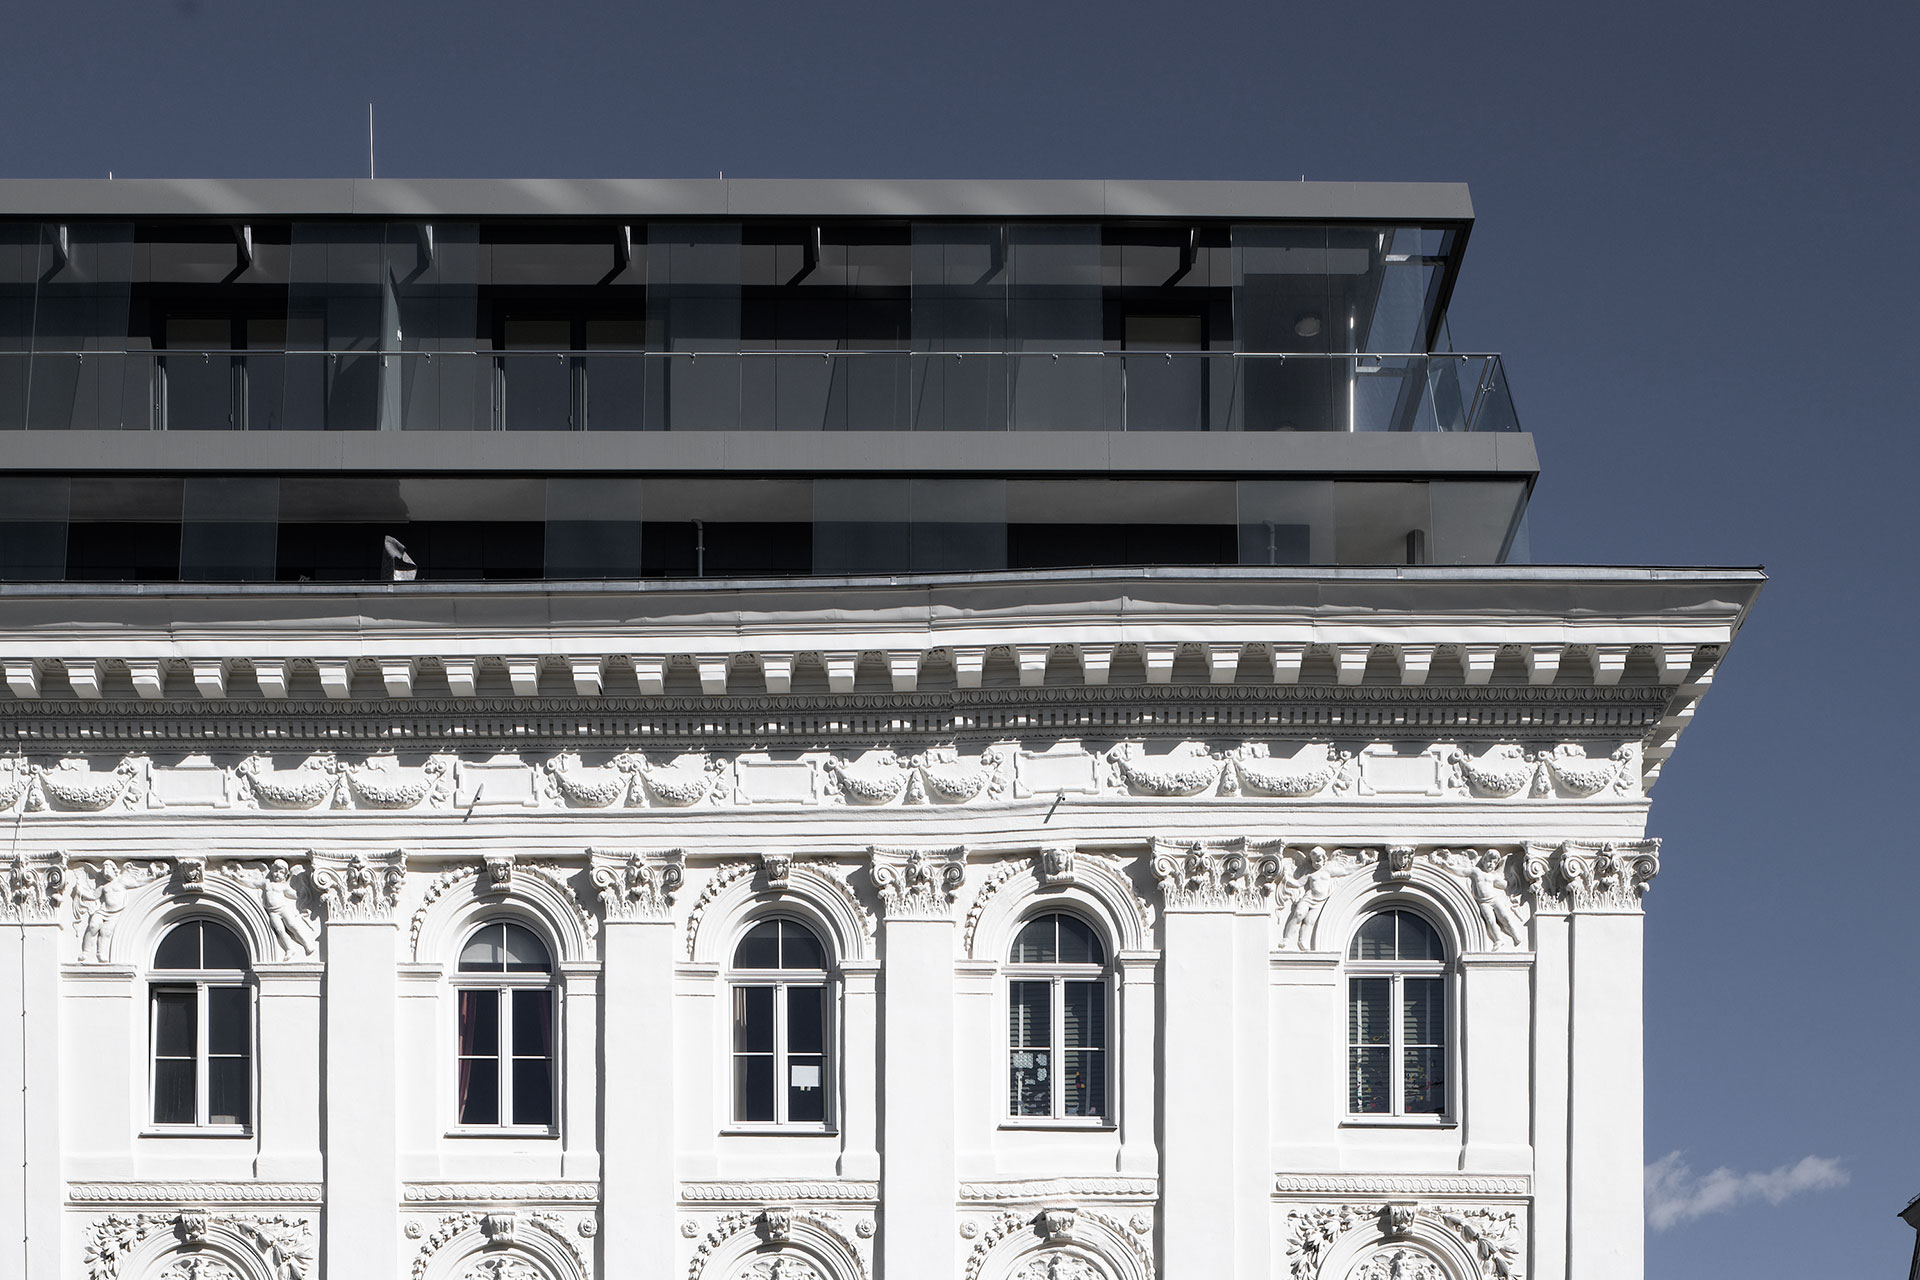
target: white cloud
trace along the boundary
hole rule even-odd
[[[1658,1232],[1709,1214],[1725,1212],[1759,1199],[1774,1205],[1800,1193],[1833,1189],[1847,1185],[1849,1176],[1836,1159],[1809,1155],[1792,1164],[1784,1164],[1769,1171],[1737,1172],[1722,1165],[1704,1176],[1695,1175],[1680,1151],[1674,1151],[1645,1167],[1645,1191],[1649,1224]]]

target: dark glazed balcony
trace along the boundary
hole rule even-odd
[[[1213,351],[601,350],[292,351],[209,349],[0,353],[0,429],[60,430],[751,431],[1130,431],[1515,432],[1519,427],[1499,356],[1482,354],[1340,354]]]

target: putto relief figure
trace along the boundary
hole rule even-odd
[[[1471,849],[1448,856],[1450,867],[1468,882],[1479,914],[1487,930],[1490,942],[1498,948],[1503,935],[1515,948],[1525,949],[1524,926],[1517,912],[1508,879],[1506,857],[1496,850],[1488,849],[1477,854]]]
[[[1363,870],[1378,860],[1378,852],[1371,850],[1331,852],[1316,845],[1308,853],[1305,871],[1296,870],[1292,864],[1293,851],[1281,859],[1280,876],[1286,888],[1287,905],[1282,922],[1282,949],[1302,950],[1338,880]]]
[[[120,917],[126,908],[131,890],[156,876],[154,869],[130,863],[123,868],[113,860],[105,860],[97,871],[83,863],[73,869],[71,893],[79,939],[79,957],[82,962],[104,963]]]
[[[276,859],[270,865],[244,864],[227,867],[228,875],[257,890],[282,959],[291,956],[295,948],[310,958],[317,952],[318,929],[300,906],[300,895],[293,882],[294,868],[284,859]]]

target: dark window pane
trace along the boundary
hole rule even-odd
[[[552,1125],[553,1119],[552,1064],[548,1059],[521,1059],[514,1060],[512,1071],[512,1123],[520,1125]]]
[[[461,1125],[493,1125],[499,1123],[499,1062],[494,1057],[462,1059],[459,1064],[458,1120]]]
[[[1389,1049],[1383,1047],[1354,1047],[1349,1049],[1349,1112],[1356,1114],[1386,1113],[1390,1110]]]
[[[1405,1044],[1430,1046],[1443,1044],[1445,1036],[1445,980],[1438,978],[1409,978],[1403,980],[1403,1035]]]
[[[824,1052],[824,988],[817,986],[794,986],[787,989],[788,1012],[788,1052],[794,1054],[819,1054]]]
[[[1014,963],[1050,963],[1055,961],[1058,955],[1058,947],[1056,938],[1057,916],[1047,915],[1031,921],[1023,927],[1017,936],[1010,959]]]
[[[1393,959],[1395,947],[1395,917],[1398,913],[1389,912],[1371,916],[1364,922],[1355,937],[1349,951],[1349,958],[1359,960]]]
[[[773,969],[779,966],[779,921],[761,921],[753,926],[743,938],[737,948],[734,959],[735,967],[745,969]]]
[[[191,1124],[195,1122],[195,1063],[191,1058],[183,1059],[163,1059],[156,1061],[154,1076],[154,1123],[159,1124]]]
[[[246,949],[237,936],[225,926],[207,921],[199,922],[202,933],[202,967],[211,970],[242,970],[247,968],[248,960]]]
[[[498,1054],[499,1038],[498,993],[493,991],[461,991],[458,1000],[458,1050],[461,1056]]]
[[[153,994],[154,1018],[154,1051],[156,1056],[172,1058],[193,1058],[197,1051],[197,996],[193,990],[156,990]]]
[[[1405,960],[1444,960],[1444,952],[1439,934],[1425,919],[1411,912],[1395,912],[1398,922],[1398,958]]]
[[[249,990],[243,987],[213,987],[208,990],[209,1052],[218,1055],[249,1055],[251,1046],[251,998]]]
[[[769,1053],[773,1051],[774,1028],[774,989],[770,987],[755,987],[741,986],[734,989],[734,1046],[737,1052]]]
[[[1009,988],[1009,1045],[1013,1047],[1048,1047],[1050,1040],[1050,984],[1045,982],[1012,982]]]
[[[1104,964],[1104,950],[1098,937],[1090,925],[1072,916],[1062,915],[1057,917],[1059,934],[1059,958],[1061,963],[1076,964]]]
[[[209,1061],[209,1123],[217,1125],[244,1125],[250,1123],[250,1060],[244,1057],[215,1057]]]
[[[163,939],[155,953],[154,967],[161,969],[183,969],[190,970],[199,968],[199,922],[189,922],[173,928]]]
[[[1105,992],[1103,984],[1092,982],[1071,982],[1064,984],[1063,1007],[1063,1049],[1100,1049],[1106,1046],[1105,1010]]]
[[[1104,1065],[1105,1055],[1096,1051],[1077,1051],[1064,1054],[1063,1114],[1069,1116],[1101,1116],[1105,1114],[1104,1085]]]
[[[788,1058],[788,1120],[795,1122],[825,1122],[825,1103],[824,1058],[816,1054],[795,1054]]]
[[[553,1016],[552,992],[545,990],[519,990],[512,994],[512,1051],[517,1056],[546,1058],[552,1055]]]
[[[1390,1029],[1391,978],[1353,978],[1349,980],[1349,1019],[1348,1040],[1351,1045],[1383,1045],[1389,1043]]]
[[[817,937],[804,926],[792,921],[781,921],[781,967],[787,969],[821,970],[825,969],[825,951]]]
[[[504,967],[507,972],[546,972],[550,966],[549,951],[538,936],[528,929],[514,924],[503,924],[502,929],[502,944]]]
[[[1439,1048],[1410,1048],[1405,1051],[1405,1074],[1403,1082],[1406,1112],[1410,1114],[1433,1114],[1445,1111],[1444,1066],[1444,1050]]]
[[[1014,1049],[1010,1053],[1009,1112],[1015,1116],[1046,1116],[1051,1114],[1049,1055],[1046,1050]]]
[[[464,972],[485,971],[499,971],[504,963],[503,926],[498,924],[490,924],[482,927],[474,933],[461,953],[458,965],[459,970]]]
[[[773,1058],[770,1053],[735,1056],[735,1085],[734,1118],[742,1122],[770,1122],[775,1119]]]

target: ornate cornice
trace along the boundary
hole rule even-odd
[[[257,1203],[320,1204],[324,1185],[317,1183],[215,1182],[194,1181],[190,1182],[73,1182],[68,1184],[68,1201],[77,1204],[164,1204]]]
[[[1523,1175],[1505,1176],[1488,1175],[1470,1176],[1429,1175],[1425,1176],[1390,1175],[1278,1174],[1275,1179],[1276,1195],[1335,1195],[1351,1197],[1424,1195],[1429,1196],[1528,1196],[1531,1192],[1531,1179]]]
[[[1004,1203],[1083,1198],[1106,1199],[1150,1199],[1157,1195],[1158,1180],[1148,1177],[1096,1177],[964,1182],[959,1184],[959,1199],[965,1202]]]
[[[555,1182],[412,1182],[403,1185],[403,1201],[413,1203],[597,1202],[600,1194],[599,1183],[587,1181],[559,1181]]]
[[[680,1197],[683,1202],[706,1204],[740,1204],[820,1201],[870,1203],[878,1200],[878,1184],[869,1181],[791,1180],[685,1182],[680,1185]]]

